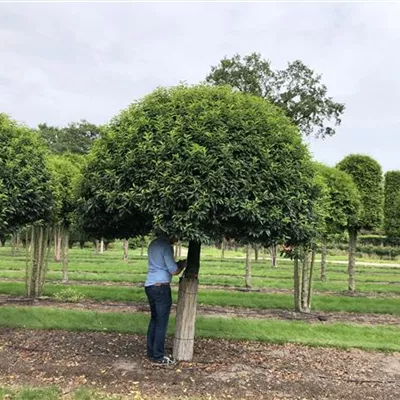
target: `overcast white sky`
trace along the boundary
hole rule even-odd
[[[174,85],[182,81],[196,83],[204,79],[212,65],[216,65],[223,56],[257,51],[272,62],[274,68],[283,68],[287,62],[299,59],[323,75],[323,80],[334,100],[346,103],[347,110],[335,137],[322,140],[310,140],[310,148],[317,160],[333,165],[351,152],[371,155],[380,162],[384,170],[400,169],[400,4],[279,3],[176,3],[42,4],[1,3],[0,8],[0,112],[4,112],[32,127],[43,121],[56,126],[83,119],[96,123],[104,123],[134,100],[141,97],[160,85]]]

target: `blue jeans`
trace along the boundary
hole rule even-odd
[[[170,286],[152,286],[144,287],[149,302],[151,314],[151,319],[148,327],[147,338],[147,356],[155,360],[162,360],[164,356],[164,348],[169,316],[172,303],[171,290]]]

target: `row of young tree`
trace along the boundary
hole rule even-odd
[[[320,76],[299,61],[290,64],[286,70],[273,71],[269,63],[256,53],[242,58],[223,59],[217,67],[213,67],[204,84],[159,89],[130,106],[100,129],[83,121],[84,129],[80,130],[78,123],[62,129],[40,125],[38,132],[19,125],[4,114],[0,114],[0,231],[3,235],[25,229],[26,247],[29,253],[27,295],[40,295],[46,272],[46,253],[55,231],[55,242],[66,256],[68,237],[74,231],[95,238],[129,238],[154,232],[174,235],[188,243],[188,266],[180,282],[174,352],[177,359],[192,359],[195,315],[201,244],[223,238],[232,238],[242,243],[269,247],[284,244],[294,261],[295,307],[297,311],[308,311],[311,305],[313,256],[316,243],[325,244],[329,235],[347,230],[349,234],[349,289],[355,291],[354,253],[358,232],[362,229],[373,229],[381,224],[383,197],[382,170],[376,161],[365,155],[349,155],[334,168],[314,163],[301,135],[325,136],[335,133],[330,121],[339,125],[344,106],[329,98]],[[397,172],[387,173],[385,211],[393,221],[397,210],[389,207],[399,198],[399,186],[393,183]],[[72,150],[72,144],[81,150]]]

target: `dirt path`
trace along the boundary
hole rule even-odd
[[[364,325],[373,325],[382,324],[387,325],[400,326],[400,315],[378,314],[367,313],[329,312],[318,311],[309,314],[297,313],[288,310],[274,309],[256,309],[233,307],[211,306],[199,305],[197,307],[197,315],[204,315],[247,318],[271,319],[286,320],[299,320],[311,323],[352,323]],[[80,311],[88,310],[100,312],[141,313],[148,313],[149,309],[147,304],[141,304],[126,302],[97,302],[85,300],[78,303],[72,303],[62,302],[50,299],[33,300],[20,297],[8,297],[0,294],[0,306],[26,306],[55,307]],[[176,313],[176,306],[173,304],[172,313]]]
[[[0,385],[58,385],[67,393],[82,385],[108,392],[127,394],[140,391],[145,399],[162,399],[195,397],[199,399],[289,399],[294,400],[307,399],[398,400],[400,396],[400,353],[391,354],[353,350],[348,351],[290,345],[281,346],[256,343],[219,340],[196,340],[194,363],[181,363],[173,367],[163,368],[153,366],[144,356],[145,338],[141,336],[106,333],[72,333],[60,331],[41,331],[0,329]]]

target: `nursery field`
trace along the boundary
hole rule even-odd
[[[143,288],[147,266],[146,253],[138,249],[129,251],[129,258],[124,262],[122,244],[118,242],[102,254],[95,254],[92,248],[73,248],[69,253],[68,284],[62,283],[62,263],[50,262],[43,298],[33,301],[25,297],[25,256],[23,250],[12,256],[9,246],[0,249],[0,398],[15,399],[219,399],[228,398],[281,399],[315,398],[344,399],[351,395],[355,399],[398,399],[400,392],[400,267],[395,261],[361,259],[357,267],[357,292],[351,296],[347,291],[347,266],[340,256],[328,258],[327,282],[321,282],[319,263],[315,264],[312,309],[310,314],[293,313],[293,268],[290,260],[279,259],[278,268],[272,268],[267,254],[260,252],[258,261],[252,261],[252,289],[244,286],[244,254],[242,250],[226,250],[222,260],[220,250],[206,246],[202,252],[196,333],[195,355],[192,363],[181,363],[173,368],[160,370],[151,365],[145,358],[145,336],[148,319],[148,309]],[[175,318],[173,308],[169,330],[168,348],[172,347]],[[176,303],[178,278],[174,278],[173,297]]]

